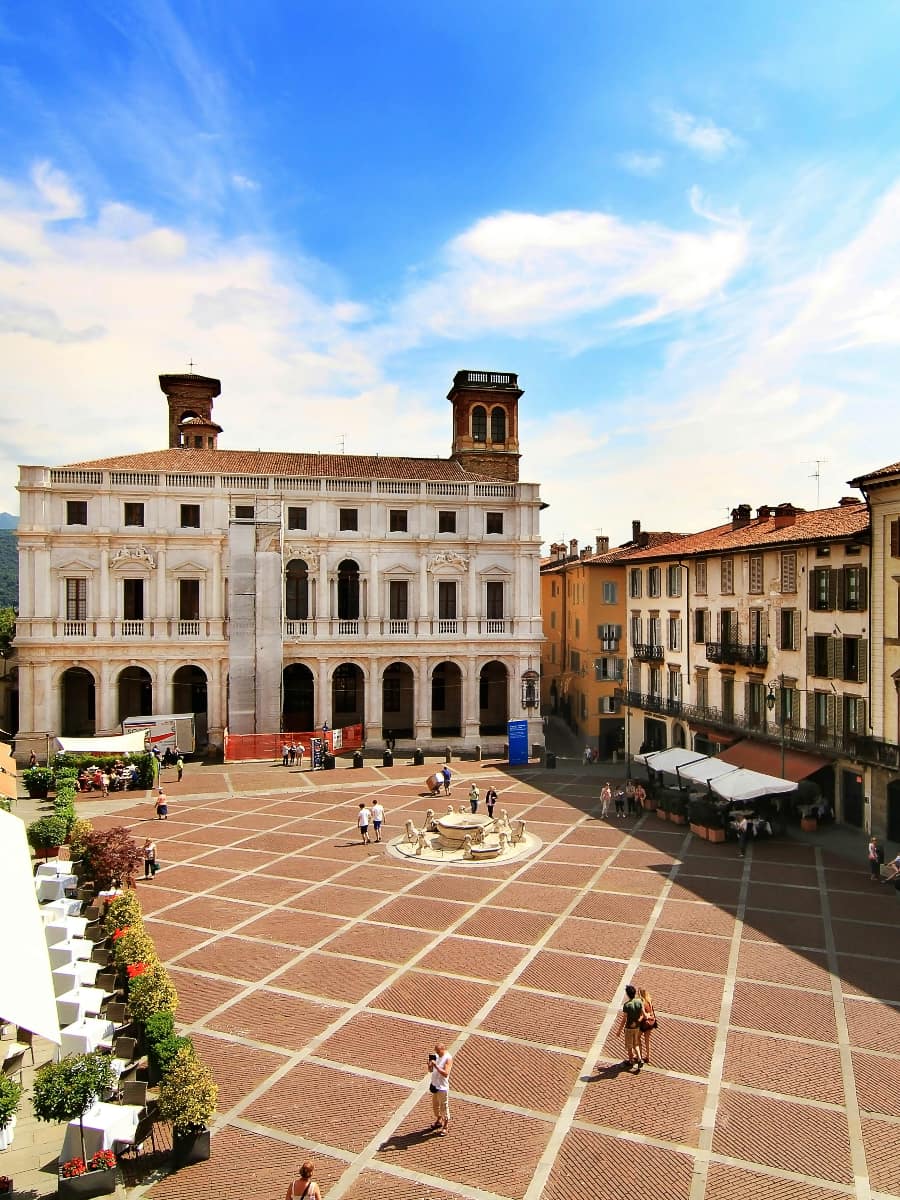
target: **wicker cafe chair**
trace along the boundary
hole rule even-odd
[[[35,1061],[33,1042],[34,1035],[31,1031],[17,1025],[16,1032],[16,1042],[27,1048],[30,1053],[33,1066]]]
[[[136,1156],[140,1154],[145,1143],[150,1139],[154,1153],[158,1152],[155,1137],[155,1125],[154,1116],[147,1114],[138,1121],[134,1136],[133,1141],[114,1141],[113,1150],[117,1158],[132,1154]]]

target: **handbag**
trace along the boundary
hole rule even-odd
[[[154,859],[151,863],[151,876],[155,876],[159,868],[159,863]]]

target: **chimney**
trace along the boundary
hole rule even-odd
[[[759,507],[757,511],[757,519],[760,521],[767,521],[770,519],[772,512],[772,507],[766,504]]]
[[[639,548],[645,548],[649,546],[650,542],[650,537],[649,532],[639,532],[637,540]]]
[[[609,536],[596,536],[596,554],[600,555],[608,553],[609,547]]]
[[[213,400],[221,393],[221,382],[217,379],[188,373],[176,375],[159,375],[159,384],[167,399],[169,414],[169,448],[186,446],[217,449],[217,436],[221,429],[212,419]]]
[[[570,539],[569,546],[569,553],[570,557],[574,558],[578,558],[578,543],[577,539],[572,538],[574,539]]]
[[[632,542],[638,543],[640,538],[641,528],[641,524],[640,520],[632,520]]]
[[[839,507],[855,506],[863,502],[858,497],[848,496],[842,496],[839,501]]]
[[[731,510],[732,524],[732,529],[737,530],[749,524],[751,520],[751,506],[747,504],[742,504]]]
[[[589,559],[592,555],[592,551],[590,546],[586,546],[580,550],[580,559],[582,560]]]
[[[797,513],[798,510],[789,502],[778,504],[775,509],[775,529],[791,526],[795,524]]]

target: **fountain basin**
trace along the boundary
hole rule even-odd
[[[479,830],[484,830],[488,827],[493,825],[493,820],[486,815],[463,813],[449,813],[435,818],[435,823],[443,845],[448,849],[462,850],[466,836],[472,837]]]

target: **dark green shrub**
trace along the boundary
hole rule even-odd
[[[67,831],[65,820],[54,815],[40,818],[29,825],[26,832],[28,841],[32,848],[38,851],[43,851],[53,847],[58,847],[64,843]]]
[[[54,780],[53,771],[46,767],[33,767],[25,770],[21,777],[30,797],[35,798],[46,798]]]
[[[188,1049],[193,1053],[194,1047],[190,1038],[172,1034],[147,1046],[151,1064],[159,1076],[163,1076],[182,1049]]]

